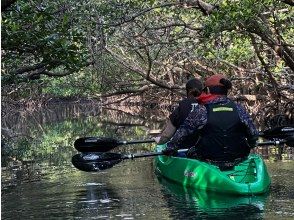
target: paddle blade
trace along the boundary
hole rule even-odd
[[[88,153],[84,154],[77,154],[72,157],[72,164],[78,169],[82,171],[89,172],[98,172],[112,167],[116,164],[122,161],[121,156],[120,154],[114,153]]]
[[[112,138],[98,137],[85,137],[77,139],[74,143],[75,149],[81,152],[106,152],[116,147],[120,144],[117,140]]]
[[[285,139],[287,145],[291,147],[294,147],[294,135],[290,136],[286,138]]]
[[[290,125],[288,126],[283,126],[270,129],[264,131],[260,136],[269,139],[275,139],[273,138],[283,139],[294,135],[294,125]]]

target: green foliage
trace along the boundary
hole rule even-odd
[[[44,86],[42,88],[42,93],[48,95],[60,97],[92,97],[102,93],[113,92],[119,89],[127,89],[131,89],[129,85],[128,88],[124,88],[123,85],[126,82],[134,80],[135,81],[139,79],[137,75],[122,67],[114,60],[110,56],[102,55],[97,58],[97,64],[94,64],[95,68],[85,68],[77,74],[67,76],[53,79],[49,77],[42,78]],[[133,88],[136,88],[136,84],[134,82]]]
[[[204,36],[213,38],[218,35],[224,31],[230,31],[234,30],[241,31],[245,34],[248,27],[255,26],[259,23],[260,27],[254,27],[257,28],[262,28],[266,33],[269,25],[273,25],[280,29],[280,34],[287,38],[291,37],[291,32],[293,32],[293,28],[289,28],[289,20],[293,15],[294,11],[289,8],[289,10],[284,12],[280,12],[277,10],[285,10],[285,5],[273,0],[262,0],[258,1],[250,0],[234,1],[230,0],[226,0],[221,2],[219,10],[216,11],[210,16],[206,19],[205,26]]]
[[[212,73],[207,71],[207,66],[215,72],[222,71],[231,71],[234,65],[247,68],[257,59],[251,40],[252,35],[257,42],[265,61],[277,64],[265,51],[269,48],[274,50],[272,41],[284,41],[289,45],[293,44],[293,30],[291,26],[293,11],[286,5],[278,1],[270,0],[226,0],[222,1],[208,0],[204,2],[220,5],[210,16],[206,16],[196,7],[181,6],[173,1],[142,0],[130,1],[113,0],[91,1],[70,1],[60,0],[52,2],[47,0],[29,1],[20,0],[7,11],[3,11],[2,28],[2,82],[4,86],[4,94],[12,94],[14,90],[22,94],[18,97],[30,97],[36,90],[42,95],[67,96],[84,96],[91,97],[99,94],[140,88],[144,84],[159,80],[168,86],[178,86],[183,84],[188,74],[194,74],[196,69],[197,74],[204,76]],[[34,75],[35,72],[42,71],[43,67],[48,72],[52,73],[69,74],[62,78]],[[22,73],[17,72],[24,66],[33,66],[37,64],[44,64],[42,68]],[[282,71],[281,66],[291,66],[284,61],[276,68],[272,68],[275,72]],[[105,48],[110,49],[121,61],[119,62],[109,54]]]
[[[16,5],[10,9],[11,11],[2,13],[2,45],[4,68],[4,74],[12,72],[21,66],[37,64],[38,63],[45,63],[48,70],[53,70],[61,67],[68,71],[77,71],[85,65],[88,56],[85,44],[86,42],[85,30],[83,26],[75,26],[81,18],[73,15],[80,13],[81,5],[78,3],[67,4],[67,1],[17,1]]]
[[[214,48],[213,52],[215,56],[214,59],[219,58],[220,58],[229,62],[236,65],[242,65],[242,63],[247,63],[250,59],[254,58],[254,52],[252,47],[251,46],[251,42],[248,38],[240,36],[236,34],[228,33],[223,33],[222,36],[222,41],[223,45],[222,46],[218,48]]]
[[[103,21],[107,25],[120,21],[118,20],[127,12],[125,7],[121,7],[119,2],[113,1],[112,5],[107,1],[83,3],[79,1],[66,1],[62,0],[54,2],[46,1],[39,1],[35,2],[20,1],[7,12],[3,12],[2,35],[2,47],[4,68],[2,68],[2,81],[3,85],[9,88],[24,83],[33,87],[43,84],[40,93],[63,97],[74,96],[92,96],[99,93],[113,90],[115,83],[138,78],[133,74],[118,65],[113,59],[106,55],[98,54],[91,54],[89,50],[89,39],[95,39],[97,44],[102,43],[96,37],[96,25],[99,20],[100,15]],[[26,74],[18,74],[14,73],[21,67],[26,66],[31,66],[39,63],[47,64],[45,66],[46,70],[61,73],[67,72],[71,74],[61,78],[47,77],[43,76],[41,79],[32,81]],[[21,86],[22,92],[22,97],[28,97],[32,96],[32,90],[25,93],[25,86]],[[105,28],[105,34],[111,34],[113,27]],[[87,67],[92,57],[94,60],[94,66]],[[136,8],[141,5],[129,2],[130,6]],[[92,46],[96,47],[95,42]]]
[[[263,0],[259,1],[249,0],[236,1],[228,0],[224,0],[220,5],[220,9],[216,11],[206,20],[205,29],[205,36],[207,37],[216,35],[226,30],[230,31],[242,28],[241,29],[249,24],[254,20],[256,20],[258,16],[263,12],[267,12],[270,7],[274,2],[271,0]]]
[[[65,68],[76,70],[80,67],[79,61],[84,61],[85,51],[82,47],[85,43],[84,31],[82,27],[78,28],[72,25],[78,20],[72,16],[79,9],[65,4],[64,7],[70,7],[62,9],[62,2],[48,2],[42,1],[36,2],[30,2],[18,1],[16,6],[12,12],[3,14],[2,33],[2,46],[8,57],[4,56],[4,58],[11,58],[16,55],[20,55],[20,57],[29,55],[28,60],[30,62],[34,61],[39,62],[41,61],[47,63],[51,68],[55,68],[59,64],[56,60],[64,64]],[[64,10],[63,13],[59,10]],[[8,53],[10,51],[13,53]]]
[[[61,78],[57,78],[53,80],[52,79],[47,77],[43,79],[46,82],[44,87],[42,89],[42,93],[49,95],[52,95],[58,97],[72,97],[76,96],[77,97],[88,96],[86,95],[92,92],[92,94],[95,90],[99,90],[99,86],[97,89],[93,86],[97,84],[95,84],[90,82],[90,81],[86,74],[80,73],[79,75],[75,74],[75,76],[66,76]]]

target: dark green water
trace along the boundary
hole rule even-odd
[[[155,129],[150,121],[140,117],[133,118],[129,115],[117,114],[109,111],[99,112],[95,115],[86,115],[73,117],[72,112],[56,117],[61,111],[57,111],[55,117],[59,119],[51,122],[48,118],[34,115],[44,121],[37,126],[30,118],[17,124],[11,119],[3,124],[17,133],[23,132],[30,139],[6,137],[2,146],[2,154],[1,219],[231,219],[294,219],[294,193],[293,189],[294,181],[294,164],[292,151],[286,149],[282,155],[283,160],[278,160],[275,149],[266,152],[266,161],[272,180],[271,192],[267,195],[250,197],[230,197],[191,191],[182,188],[155,175],[152,158],[144,158],[121,162],[112,168],[98,173],[88,173],[77,170],[71,164],[71,156],[77,153],[72,146],[75,139],[80,136],[110,136],[125,140],[148,138],[148,129]],[[152,146],[148,144],[117,148],[117,152],[151,151]]]

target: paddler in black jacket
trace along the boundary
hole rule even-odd
[[[251,148],[255,147],[258,133],[251,118],[242,106],[234,102],[227,97],[228,90],[232,87],[231,82],[223,75],[217,74],[208,78],[205,82],[205,86],[204,91],[198,98],[199,105],[189,115],[181,126],[175,133],[170,142],[167,143],[167,147],[164,151],[164,155],[174,155],[179,146],[180,146],[187,136],[195,132],[199,135],[199,139],[195,140],[196,146],[189,149],[187,157],[199,159],[204,161],[225,162],[232,162],[240,160],[248,156]]]
[[[161,136],[154,138],[158,145],[159,144],[163,144],[168,142],[174,134],[177,129],[181,126],[189,114],[195,109],[198,104],[198,102],[196,98],[200,95],[203,89],[203,84],[201,80],[196,78],[191,78],[186,84],[186,93],[187,97],[180,101],[178,105],[175,109],[170,115],[167,121],[165,128],[161,134]],[[196,136],[192,134],[188,136],[185,140],[182,145],[185,148],[194,146],[195,142],[195,138],[197,141],[197,136]]]

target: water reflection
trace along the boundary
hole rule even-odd
[[[142,107],[136,107],[137,111],[132,113],[129,108],[115,109],[109,108],[102,108],[99,103],[92,102],[79,104],[80,103],[65,103],[60,102],[56,103],[52,103],[46,106],[46,108],[24,108],[11,111],[11,109],[2,109],[2,126],[1,124],[2,135],[7,138],[16,138],[20,136],[30,138],[33,129],[39,132],[44,132],[44,125],[55,124],[68,121],[72,122],[78,120],[83,123],[87,122],[90,123],[93,121],[98,125],[116,126],[116,129],[123,130],[121,128],[133,126],[147,126],[148,128],[157,127],[159,122],[163,122],[165,115],[161,114],[157,114],[161,111],[156,112]]]
[[[37,110],[35,109],[25,109],[14,112],[7,112],[2,119],[1,154],[2,158],[1,163],[2,167],[7,167],[11,162],[24,163],[27,161],[35,160],[44,162],[46,160],[48,163],[59,164],[71,157],[74,151],[73,142],[79,137],[90,136],[113,137],[122,139],[133,139],[137,137],[141,139],[147,136],[148,129],[154,129],[154,126],[158,126],[158,123],[152,123],[145,113],[140,115],[130,113],[119,110],[103,109],[98,105],[92,104],[78,105],[74,104],[66,105],[59,104],[47,106],[47,108]],[[55,156],[57,153],[58,157]]]
[[[2,179],[1,184],[2,184],[1,189],[4,190],[14,187],[21,183],[30,182],[40,181],[42,177],[42,171],[41,167],[37,164],[33,162],[27,163],[22,163],[19,161],[11,161],[8,166],[2,169],[1,175]]]
[[[172,211],[169,216],[174,219],[228,219],[232,218],[245,219],[263,219],[265,206],[268,196],[269,195],[255,196],[233,196],[204,191],[202,190],[194,190],[183,187],[168,180],[159,176],[158,175],[158,180],[163,186],[162,192],[168,204],[169,209]]]
[[[281,161],[277,161],[275,162],[267,162],[267,166],[272,178],[272,183],[270,191],[269,201],[267,206],[266,215],[266,219],[275,219],[278,215],[282,219],[294,219],[294,209],[293,211],[294,203],[294,192],[293,187],[294,181],[293,183],[294,177],[293,179],[294,173],[294,161],[287,161],[289,162]]]
[[[77,211],[73,213],[74,218],[89,219],[93,217],[98,218],[108,219],[112,215],[113,209],[121,209],[121,202],[120,204],[121,199],[116,191],[108,186],[104,183],[90,182],[85,183],[85,184],[78,186],[78,190],[76,194],[76,200],[74,208]]]
[[[152,158],[131,160],[125,161],[104,172],[94,173],[80,172],[71,165],[71,157],[77,153],[72,144],[78,137],[89,136],[95,136],[114,137],[121,140],[148,139],[148,129],[155,129],[162,126],[154,120],[150,120],[152,113],[146,113],[138,111],[135,115],[112,110],[101,110],[98,106],[86,107],[61,106],[56,108],[49,107],[39,112],[26,110],[18,114],[6,113],[4,117],[3,126],[12,132],[5,134],[2,150],[2,181],[2,219],[34,219],[143,219],[226,219],[234,217],[239,219],[246,215],[246,219],[256,219],[263,218],[268,219],[289,218],[294,217],[293,208],[294,195],[293,190],[293,172],[294,168],[293,153],[293,148],[285,148],[282,153],[273,148],[263,148],[259,153],[264,154],[269,168],[269,172],[273,180],[270,195],[264,198],[254,197],[239,199],[200,193],[195,193],[183,190],[164,182],[158,182],[152,164]],[[113,152],[121,152],[130,153],[148,151],[152,149],[152,144],[117,147]]]

